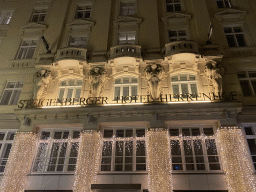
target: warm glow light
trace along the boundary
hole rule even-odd
[[[36,136],[34,133],[28,132],[18,132],[15,136],[14,142],[11,150],[7,165],[6,166],[3,179],[1,185],[1,192],[24,192],[25,184],[25,179],[28,174],[29,174],[36,148]]]
[[[209,100],[205,100],[207,101],[183,101],[177,102],[179,101],[175,102],[176,101],[172,102],[168,102],[168,104],[174,104],[187,103],[208,103],[212,102]]]
[[[119,104],[104,104],[104,106],[115,106],[128,105],[143,105],[146,103],[122,103],[124,104],[121,103]]]
[[[224,171],[226,175],[226,179],[228,186],[230,192],[255,192],[256,190],[255,186],[254,169],[251,160],[250,155],[245,137],[242,132],[242,130],[237,127],[221,127],[217,132],[217,141],[221,149],[220,153],[222,158],[223,166]]]
[[[149,180],[148,184],[150,192],[172,192],[173,190],[172,174],[170,173],[172,172],[171,165],[172,165],[170,151],[170,141],[169,139],[167,130],[161,129],[152,129],[147,132],[147,141],[146,139],[147,147],[147,163]]]
[[[79,148],[77,162],[75,176],[75,182],[73,187],[73,191],[76,192],[90,192],[91,190],[91,185],[92,183],[96,183],[96,176],[98,172],[100,159],[100,133],[95,131],[83,131],[85,132],[81,132]]]

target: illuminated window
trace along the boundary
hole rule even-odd
[[[13,13],[12,11],[0,11],[0,25],[8,25],[9,24],[12,17]]]
[[[244,126],[244,130],[246,135],[248,146],[250,150],[253,163],[255,169],[256,171],[256,125],[247,125],[249,126]]]
[[[22,83],[18,82],[9,82],[7,83],[2,96],[0,103],[0,105],[16,105],[18,102],[19,96],[20,96],[23,85]]]
[[[216,0],[216,1],[218,8],[227,8],[232,7],[231,0]]]
[[[187,32],[186,30],[179,30],[175,31],[173,30],[169,30],[169,40],[170,42],[175,41],[179,41],[186,40],[188,39]]]
[[[242,71],[237,73],[243,93],[244,96],[255,96],[256,94],[256,71]]]
[[[81,94],[82,86],[82,80],[76,79],[67,79],[69,80],[64,80],[60,82],[59,89],[59,94],[58,99],[62,101],[64,99],[72,99],[74,98],[79,99]]]
[[[46,16],[47,9],[35,9],[33,12],[31,19],[32,22],[44,21]]]
[[[87,37],[83,36],[70,36],[69,45],[71,47],[77,47],[86,48],[87,42]]]
[[[132,0],[128,1],[120,1],[120,15],[124,16],[127,15],[135,15],[136,13],[136,1]]]
[[[242,29],[242,27],[238,26],[234,27],[232,26],[225,26],[224,29],[225,35],[226,33],[226,38],[228,42],[229,47],[242,47],[246,46],[246,45],[244,37],[244,33]]]
[[[176,75],[173,75],[171,78],[171,82],[172,90],[173,94],[182,94],[183,97],[186,97],[186,94],[192,94],[192,95],[194,98],[196,93],[197,95],[197,83],[196,76],[191,74],[180,74]]]
[[[114,171],[118,172],[125,171],[146,171],[146,158],[145,135],[145,129],[134,128],[120,129],[116,128],[114,129],[104,129],[103,134],[102,158],[101,163],[101,171]]]
[[[119,33],[118,36],[118,43],[119,45],[126,44],[135,44],[135,39],[136,35],[135,32],[122,32],[124,33]]]
[[[166,0],[166,6],[167,12],[176,12],[181,11],[181,0]]]
[[[42,173],[55,172],[62,173],[67,172],[71,172],[75,171],[76,164],[77,160],[78,150],[80,131],[76,130],[72,130],[57,130],[53,131],[43,130],[40,133],[40,138],[36,156],[33,165],[32,172]]]
[[[0,161],[0,173],[2,173],[4,172],[11,149],[12,145],[14,139],[15,131],[2,131],[1,129],[0,134],[0,156],[1,154]]]
[[[171,148],[172,166],[174,171],[216,171],[221,170],[218,154],[213,127],[209,126],[200,126],[196,127],[189,127],[173,128],[169,129],[170,138],[171,142]]]
[[[135,77],[119,77],[121,78],[116,78],[114,81],[114,99],[117,99],[118,96],[119,98],[123,96],[123,97],[130,96],[137,96],[138,84],[138,79]]]
[[[76,12],[75,19],[80,19],[89,18],[91,17],[91,13],[92,7],[91,5],[78,5],[77,8]]]
[[[33,58],[34,52],[36,48],[37,44],[37,40],[23,40],[23,41],[18,51],[18,53],[16,59],[29,59]]]

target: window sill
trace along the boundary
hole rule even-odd
[[[138,172],[140,171],[136,172],[120,172],[122,171],[118,172],[111,172],[107,171],[103,172],[101,171],[97,174],[100,175],[148,175],[148,172],[146,171],[141,172],[143,171]]]

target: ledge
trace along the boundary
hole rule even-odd
[[[141,58],[141,46],[137,45],[132,45],[126,44],[124,45],[119,45],[111,47],[108,53],[108,55],[109,59],[113,59],[118,57],[122,57],[126,56],[131,57]]]
[[[82,48],[70,47],[66,47],[68,48],[63,48],[58,50],[55,56],[55,63],[56,61],[65,60],[69,60],[67,59],[73,60],[86,61],[86,54],[87,50]]]
[[[165,56],[166,57],[177,54],[182,53],[192,53],[196,54],[199,53],[198,46],[196,42],[192,41],[174,41],[176,42],[172,42],[165,44],[165,46],[162,50]]]

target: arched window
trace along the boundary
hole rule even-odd
[[[181,95],[190,94],[197,94],[197,83],[196,76],[192,74],[177,74],[179,75],[174,75],[171,77],[171,81],[172,89],[173,94],[183,94]]]
[[[135,77],[131,77],[128,76],[124,77],[120,77],[115,79],[114,82],[114,99],[118,98],[116,97],[129,96],[135,96],[137,95],[138,85],[138,79]]]
[[[63,99],[70,98],[68,99],[75,98],[80,98],[82,87],[82,80],[76,79],[67,79],[69,80],[64,80],[60,82],[59,89],[58,99],[62,100]]]

